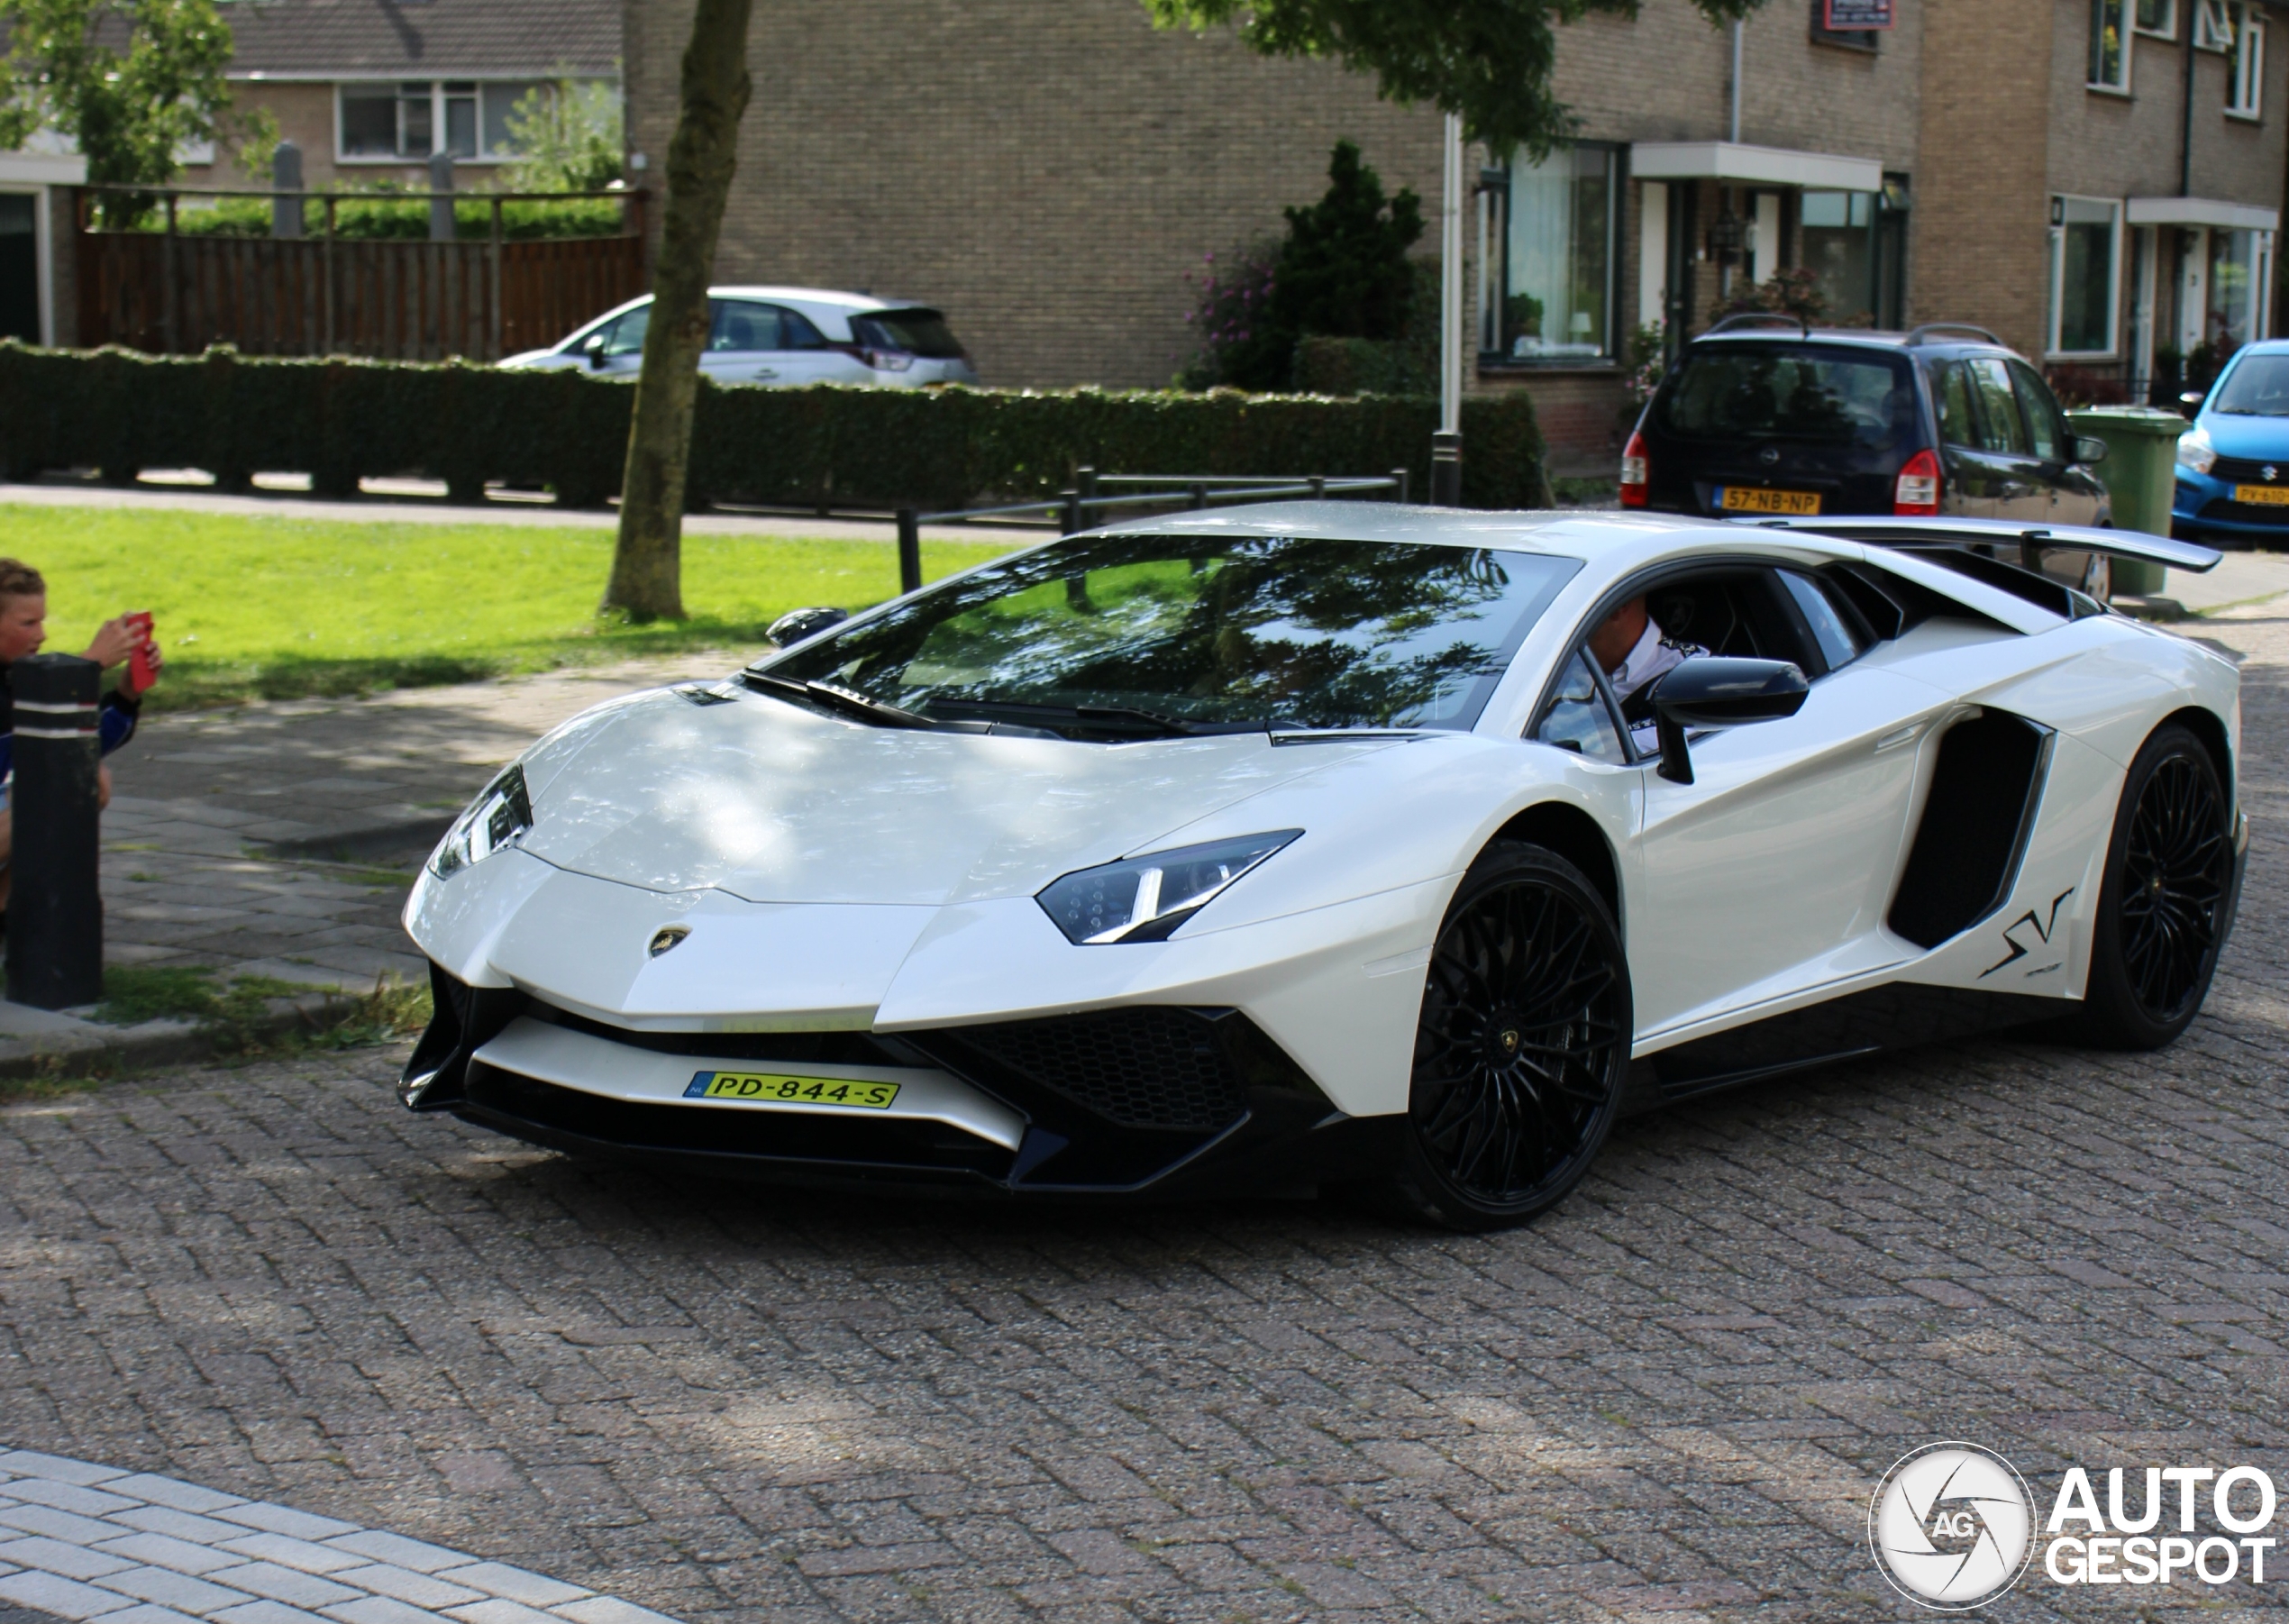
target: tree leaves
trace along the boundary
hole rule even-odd
[[[43,128],[73,138],[86,159],[92,185],[163,185],[176,177],[181,148],[213,138],[232,101],[223,75],[233,52],[232,37],[213,0],[0,0],[0,18],[8,23],[11,45],[0,89],[0,148],[23,145]],[[105,199],[106,224],[125,224],[121,214],[139,212],[129,199]]]
[[[1375,75],[1382,96],[1402,105],[1427,103],[1464,118],[1466,136],[1500,153],[1520,147],[1537,160],[1574,132],[1577,122],[1552,89],[1556,26],[1577,22],[1592,12],[1634,18],[1637,0],[1143,0],[1158,25],[1197,30],[1236,25],[1248,49],[1270,57],[1334,57],[1354,70]],[[1737,20],[1757,9],[1764,0],[1693,0],[1713,25]]]

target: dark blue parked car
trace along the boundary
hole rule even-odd
[[[2276,547],[2289,545],[2289,340],[2247,344],[2233,356],[2203,400],[2193,428],[2178,443],[2173,526],[2175,534],[2188,540]]]
[[[2106,454],[2103,442],[2075,436],[2054,394],[2034,367],[1982,328],[1932,323],[1905,333],[1817,329],[1782,315],[1729,317],[1686,345],[1645,408],[1625,448],[1618,486],[1621,506],[1721,517],[1878,515],[1967,517],[2043,525],[2105,526],[2112,522],[2107,490],[2090,465]],[[2045,570],[2104,597],[2110,574],[2102,555],[2061,552],[2045,556]]]

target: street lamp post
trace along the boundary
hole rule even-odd
[[[1463,249],[1464,146],[1461,116],[1450,114],[1445,116],[1442,213],[1440,373],[1440,425],[1433,439],[1430,495],[1434,506],[1460,506],[1462,443],[1460,415],[1464,343]]]

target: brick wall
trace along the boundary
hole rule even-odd
[[[2072,8],[2061,0],[1923,0],[1921,132],[1915,169],[1908,306],[1911,321],[1961,320],[1986,324],[2023,352],[2040,355],[2045,311],[2051,139],[2049,96],[2043,91],[2053,83],[2054,18]]]

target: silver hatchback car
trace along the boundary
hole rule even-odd
[[[700,370],[719,383],[786,387],[824,382],[900,388],[979,382],[976,371],[939,310],[866,295],[788,287],[722,287],[710,289],[710,333]],[[588,370],[601,376],[633,374],[639,367],[652,301],[649,294],[603,315],[552,347],[511,356],[499,364],[515,370]]]

